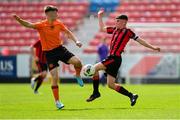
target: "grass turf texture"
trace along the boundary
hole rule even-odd
[[[60,88],[60,97],[65,106],[62,110],[57,110],[55,107],[51,89],[49,84],[45,84],[39,89],[42,94],[38,95],[34,95],[31,89],[29,84],[0,84],[0,118],[14,118],[18,119],[23,118],[36,118],[40,119],[47,118],[69,119],[73,118],[80,119],[94,119],[92,118],[100,119],[98,118],[107,119],[118,119],[122,118],[127,119],[136,119],[140,118],[147,119],[147,118],[154,119],[180,119],[180,86],[178,85],[127,85],[124,87],[129,89],[129,90],[139,94],[139,98],[136,105],[132,108],[130,105],[129,99],[109,89],[110,88],[100,86],[101,98],[98,99],[88,104],[85,100],[91,94],[92,90],[92,84],[87,84],[82,88],[75,84],[61,84],[59,88]]]

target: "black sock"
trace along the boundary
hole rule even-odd
[[[40,75],[38,75],[34,80],[36,83],[38,79],[39,79]]]
[[[37,78],[37,84],[35,90],[36,92],[38,90],[42,83],[44,78],[40,76],[38,77]]]
[[[121,86],[118,92],[124,95],[129,97],[130,99],[132,97],[132,93],[127,90],[123,87]]]
[[[93,80],[93,91],[94,89],[93,94],[99,93],[99,80]]]

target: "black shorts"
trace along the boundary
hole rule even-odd
[[[114,77],[115,79],[117,75],[117,74],[122,62],[122,59],[120,55],[120,57],[116,56],[108,56],[107,58],[102,61],[102,63],[105,67],[106,65],[106,70],[105,70],[107,74],[108,74]]]
[[[53,69],[54,68],[59,66],[58,62],[59,60],[67,64],[68,64],[69,59],[73,57],[75,55],[73,54],[67,50],[64,46],[60,46],[54,49],[49,51],[45,51],[45,53],[46,57],[49,70],[49,71]]]
[[[48,71],[48,65],[45,63],[40,62],[36,62],[36,64],[38,68],[39,73],[46,71]]]

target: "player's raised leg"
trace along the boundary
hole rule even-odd
[[[68,63],[73,65],[76,72],[75,77],[76,75],[76,79],[78,83],[81,87],[84,85],[83,80],[81,78],[80,73],[82,68],[82,64],[80,60],[80,59],[75,56],[71,57],[68,61]]]

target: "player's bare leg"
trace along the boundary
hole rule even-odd
[[[80,60],[78,60],[80,59],[75,56],[74,56],[71,58],[70,59],[68,62],[68,63],[73,65],[76,72],[76,76],[75,74],[76,78],[76,79],[78,83],[82,88],[84,84],[82,78],[81,80],[80,72],[81,74],[82,64]]]
[[[59,100],[59,91],[58,84],[59,80],[58,71],[58,67],[55,68],[50,71],[50,72],[53,79],[51,82],[52,82],[51,85],[53,86],[51,86],[55,101],[56,107],[59,109],[63,108],[64,106]]]
[[[96,73],[95,71],[95,73],[92,79],[93,79],[93,92],[91,96],[90,94],[90,97],[85,101],[90,102],[94,100],[95,100],[95,99],[100,97],[99,86],[99,72],[100,70],[104,70],[107,68],[100,62],[94,65]]]
[[[107,83],[108,87],[118,92],[119,93],[120,93],[130,98],[131,104],[131,106],[134,106],[138,97],[138,95],[134,94],[133,94],[127,90],[123,87],[116,83],[115,82],[116,78],[112,77],[114,76],[108,75],[107,76]]]

